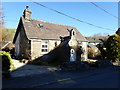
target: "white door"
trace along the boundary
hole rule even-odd
[[[76,51],[73,49],[71,49],[70,52],[70,62],[76,61]]]

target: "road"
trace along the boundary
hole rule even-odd
[[[111,67],[95,69],[90,70],[71,72],[73,71],[69,72],[52,72],[44,74],[28,76],[26,77],[19,77],[18,79],[18,77],[6,79],[4,77],[3,82],[3,88],[119,88],[120,84],[119,86],[120,67],[111,66]]]

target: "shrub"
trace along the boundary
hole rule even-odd
[[[104,45],[98,44],[97,46],[100,52],[100,55],[98,56],[101,60],[105,60],[107,55],[106,54],[106,50],[104,49]]]
[[[118,65],[120,65],[120,61],[118,61]]]
[[[106,44],[107,56],[107,58],[114,61],[116,58],[119,58],[120,61],[120,36],[118,34],[114,34],[114,35],[109,37]]]
[[[8,52],[0,51],[0,55],[2,58],[2,70],[5,71],[14,70],[14,66],[10,55]]]
[[[89,58],[93,58],[94,56],[94,50],[92,48],[88,48],[88,56]]]
[[[93,48],[88,48],[88,58],[93,59],[100,59],[101,55],[100,50],[96,50]]]

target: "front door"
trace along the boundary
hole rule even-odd
[[[73,49],[71,49],[70,52],[70,62],[72,62],[76,61],[76,51]]]

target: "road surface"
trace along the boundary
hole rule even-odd
[[[120,77],[119,79],[120,73],[120,67],[118,66],[110,66],[110,67],[94,69],[82,71],[78,71],[64,72],[59,71],[55,72],[46,73],[38,75],[33,75],[25,77],[16,77],[7,79],[3,78],[3,88],[119,88],[120,84]]]

